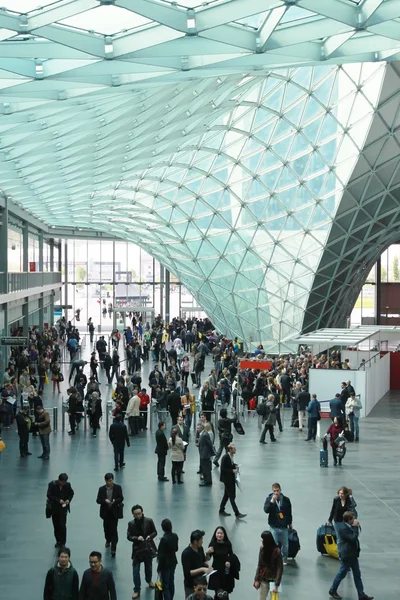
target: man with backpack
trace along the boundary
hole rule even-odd
[[[276,417],[275,398],[273,394],[269,394],[266,400],[257,406],[256,410],[258,415],[262,416],[264,427],[259,442],[263,444],[268,444],[265,440],[266,434],[268,430],[271,442],[276,442],[276,439],[274,435],[274,426],[276,423]]]
[[[43,596],[44,600],[78,600],[79,594],[79,578],[77,572],[70,562],[70,557],[71,553],[70,549],[66,547],[61,547],[58,552],[58,559],[56,565],[47,572],[45,583]]]

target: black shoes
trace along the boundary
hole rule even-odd
[[[108,540],[105,544],[106,549],[107,548],[110,547],[110,543]]]
[[[274,437],[274,439],[269,440],[272,442],[276,442],[277,441]]]
[[[68,435],[75,435],[75,432],[74,431],[70,431],[69,430]]]
[[[246,514],[239,513],[234,516],[238,519],[240,519],[244,518],[248,515]]]
[[[115,466],[114,471],[118,472],[120,470],[118,469],[120,468],[116,467]]]
[[[336,592],[330,589],[329,591],[329,595],[337,600],[341,600],[342,597]]]
[[[229,513],[224,510],[219,510],[219,515],[224,516],[231,516],[231,513]]]
[[[25,456],[30,456],[33,454],[29,452],[27,452],[26,451]]]
[[[266,446],[267,442],[266,441],[260,440],[259,443],[261,444],[265,444]]]
[[[211,487],[212,485],[212,483],[205,483],[204,481],[198,484],[200,485],[198,486],[203,487]]]
[[[166,477],[162,477],[164,478],[160,478],[157,480],[164,482],[168,481],[170,480]]]

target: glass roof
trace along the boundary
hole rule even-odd
[[[19,205],[52,227],[89,228],[139,243],[181,279],[223,332],[275,349],[281,340],[300,330],[309,292],[346,183],[362,150],[379,96],[386,61],[397,59],[398,41],[390,20],[398,17],[393,2],[361,3],[363,25],[360,33],[360,13],[353,2],[303,0],[293,7],[279,0],[184,2],[115,0],[112,4],[95,0],[57,1],[3,0],[0,12],[0,166],[2,189]]]

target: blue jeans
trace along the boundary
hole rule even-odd
[[[187,409],[186,411],[185,420],[185,425],[190,429],[192,421],[192,416],[191,409]]]
[[[175,573],[175,568],[170,568],[166,569],[161,569],[160,576],[162,584],[163,594],[163,600],[173,600],[175,591],[174,577]]]
[[[288,556],[288,528],[275,528],[270,525],[270,530],[272,534],[277,545],[281,547],[282,557],[285,562]]]
[[[356,439],[357,438],[359,437],[359,417],[353,416],[355,415],[350,415],[350,424],[351,430],[354,434]]]
[[[43,456],[48,457],[49,457],[50,453],[50,445],[49,438],[50,434],[49,433],[47,434],[40,434],[40,439],[43,451]]]
[[[134,588],[134,592],[139,592],[140,594],[141,589],[140,566],[144,562],[145,575],[145,579],[147,583],[151,582],[152,578],[152,559],[147,559],[143,561],[137,561],[133,558],[132,564],[133,578]]]
[[[358,558],[351,558],[349,559],[341,559],[340,566],[339,570],[335,578],[331,587],[332,591],[336,592],[341,582],[346,576],[351,569],[353,573],[353,577],[358,596],[361,600],[365,595],[363,585],[361,578],[361,574],[359,566]]]

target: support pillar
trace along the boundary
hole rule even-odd
[[[65,277],[63,278],[65,279],[64,286],[64,304],[68,306],[68,246],[67,241],[65,241],[64,246],[64,273]],[[64,314],[67,321],[68,321],[68,309],[65,309],[65,310]]]
[[[168,269],[166,269],[165,272],[165,322],[168,323],[170,322],[170,273]]]
[[[39,232],[38,235],[39,248],[39,252],[38,271],[43,274],[44,264],[44,243],[43,232]]]
[[[376,295],[375,300],[375,322],[377,325],[381,325],[381,307],[382,297],[381,274],[381,255],[376,264],[376,272],[375,277],[376,281],[375,292]]]
[[[28,337],[29,331],[29,298],[25,297],[27,298],[24,298],[24,304],[22,305],[23,325],[23,335],[24,337]]]
[[[61,273],[62,271],[62,243],[60,240],[58,244],[57,243],[58,251],[58,266],[57,271]]]
[[[49,242],[49,258],[50,256],[49,265],[49,270],[50,272],[54,272],[54,239],[50,239]]]
[[[1,292],[7,294],[8,292],[8,212],[7,199],[5,199],[5,206],[0,212],[0,273],[3,273],[2,277]]]
[[[47,311],[47,320],[49,328],[54,324],[54,293],[52,293],[50,297],[50,300]]]
[[[42,294],[38,301],[39,307],[39,321],[38,325],[39,327],[39,331],[42,332],[44,328],[44,301],[43,296]]]
[[[160,263],[160,314],[163,319],[164,316],[164,268]]]
[[[22,247],[23,253],[23,272],[28,272],[29,268],[28,269],[29,251],[29,234],[28,223],[25,222],[23,226],[23,249]]]

